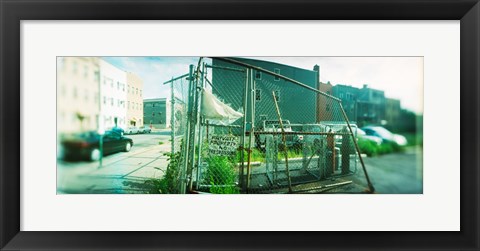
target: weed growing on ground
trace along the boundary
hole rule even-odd
[[[173,154],[171,153],[164,153],[164,155],[168,157],[168,164],[167,169],[163,177],[159,179],[151,179],[145,182],[146,184],[150,184],[151,187],[148,193],[153,194],[177,194],[179,191],[180,169],[180,165],[182,161],[181,151]]]
[[[234,165],[231,158],[224,156],[212,156],[207,159],[208,167],[205,175],[207,180],[208,184],[210,184],[210,192],[216,194],[237,194],[240,192],[236,186],[236,175]]]

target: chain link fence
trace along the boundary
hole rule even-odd
[[[179,172],[180,193],[191,191],[214,193],[304,193],[335,192],[356,193],[366,189],[356,185],[350,177],[362,168],[371,192],[373,190],[356,143],[356,125],[349,122],[340,100],[324,92],[319,91],[317,85],[318,77],[315,72],[293,67],[284,67],[273,64],[270,70],[267,65],[262,68],[257,62],[246,59],[220,58],[213,58],[211,66],[200,61],[197,67],[191,66],[189,73],[172,81],[172,153],[181,152],[181,160],[178,164]]]
[[[171,152],[169,156],[169,164],[166,173],[166,180],[168,180],[168,189],[170,193],[185,193],[185,188],[187,157],[186,159],[187,154],[185,151],[185,142],[188,136],[188,110],[190,103],[189,94],[190,96],[190,82],[188,79],[189,75],[186,74],[173,78],[163,84],[169,85],[171,90],[170,101],[171,102],[170,106],[171,138]]]
[[[199,153],[200,159],[198,167],[198,173],[196,181],[196,189],[206,192],[215,193],[241,193],[241,186],[240,188],[244,160],[246,155],[241,146],[244,145],[245,83],[246,79],[245,70],[237,67],[225,67],[213,65],[205,65],[204,75],[205,83],[203,90],[201,110],[200,114],[205,116],[200,122],[200,141],[203,149]],[[226,105],[239,115],[235,119],[228,116],[214,118],[215,113],[222,112],[222,109],[229,109],[226,107],[216,107],[213,112],[210,99],[214,99]]]

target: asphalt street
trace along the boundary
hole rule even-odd
[[[421,147],[412,147],[401,153],[396,153],[388,154],[376,157],[365,158],[364,160],[367,171],[376,193],[383,194],[423,194],[423,152]],[[359,165],[355,179],[360,183],[366,186],[366,181],[364,173]]]

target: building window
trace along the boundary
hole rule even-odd
[[[346,99],[349,100],[353,100],[353,94],[349,93],[346,93]]]
[[[106,100],[107,100],[106,96],[103,96],[103,104],[106,104]]]
[[[89,97],[88,98],[89,94],[88,96],[88,90],[84,90],[84,100],[87,101],[88,101]]]
[[[138,88],[136,88],[136,93],[138,96]]]
[[[279,90],[275,90],[274,92],[276,101],[279,102],[280,102],[280,91]]]
[[[152,107],[155,107],[155,103],[152,103]]]
[[[140,89],[140,96],[142,96],[142,91]]]
[[[73,98],[76,99],[78,95],[77,89],[78,88],[74,87],[73,92]]]
[[[94,74],[95,81],[98,81],[99,83],[100,79],[100,75],[98,71],[95,71]]]
[[[261,101],[261,90],[260,89],[256,89],[255,92],[255,100],[257,101]]]
[[[127,105],[128,107],[126,108],[130,109],[130,101],[129,100]]]
[[[276,74],[280,74],[280,69],[276,68],[275,67],[274,71]],[[276,76],[274,76],[274,81],[280,81],[280,77]]]
[[[117,80],[117,90],[120,90],[120,84]]]
[[[262,72],[258,71],[256,71],[255,74],[255,79],[257,80],[261,80],[262,78]]]
[[[84,77],[87,78],[88,78],[88,69],[89,71],[88,66],[84,66]]]
[[[113,98],[109,99],[112,101],[110,102],[112,107],[114,104],[114,99]]]
[[[130,93],[130,85],[127,85],[127,92]]]
[[[340,99],[343,99],[344,96],[343,93],[340,93],[339,97],[340,95]]]

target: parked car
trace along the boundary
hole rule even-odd
[[[369,136],[373,136],[380,137],[384,142],[388,142],[396,144],[400,146],[404,146],[407,145],[407,141],[405,137],[401,135],[397,134],[395,134],[380,126],[368,126],[360,128]]]
[[[151,133],[151,128],[148,126],[144,126],[139,128],[139,133]]]
[[[118,133],[122,136],[125,134],[125,130],[123,128],[119,127],[115,127],[111,128],[107,129],[107,130]]]
[[[139,132],[139,128],[135,126],[129,126],[131,127],[127,127],[125,130],[125,134],[138,134]]]
[[[78,159],[95,161],[99,159],[101,154],[100,151],[100,137],[103,137],[103,156],[106,155],[123,151],[128,153],[133,145],[133,140],[123,136],[117,131],[106,131],[103,136],[94,131],[89,131],[91,132],[80,133],[67,136],[62,139],[61,143],[63,158],[65,159],[80,160]]]
[[[366,132],[359,128],[356,128],[356,134],[357,138],[367,140],[372,142],[376,144],[376,145],[380,145],[383,141],[381,137],[376,136],[372,135],[367,135]]]

